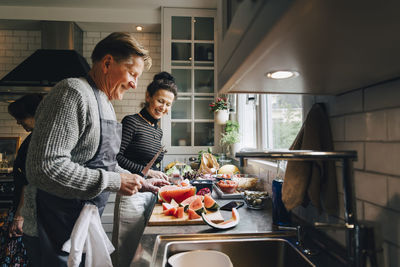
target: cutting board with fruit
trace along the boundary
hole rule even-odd
[[[161,204],[156,204],[149,220],[148,225],[152,226],[173,225],[200,225],[205,223],[201,217],[194,219],[189,219],[189,214],[185,211],[182,218],[178,218],[172,215],[165,215],[163,212],[163,208]],[[206,215],[208,219],[215,223],[223,222],[224,220],[219,210],[215,211],[207,211]]]
[[[219,206],[211,196],[205,195],[207,196],[193,195],[184,199],[179,197],[188,193],[183,188],[179,189],[175,188],[167,188],[163,190],[168,190],[169,194],[173,193],[175,198],[170,199],[168,194],[164,194],[161,191],[163,202],[156,204],[154,208],[148,223],[150,225],[185,225],[204,224],[204,221],[201,216],[204,212],[208,219],[216,223],[223,222],[224,220],[219,210]],[[179,191],[181,192],[178,198],[177,195]]]

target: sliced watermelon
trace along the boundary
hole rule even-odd
[[[179,204],[182,206],[191,205],[189,204],[198,198],[201,198],[201,196],[197,195],[193,195],[195,196],[192,196],[186,199]]]
[[[189,208],[188,211],[188,218],[189,220],[198,219],[202,217],[195,212],[195,211]]]
[[[171,216],[169,215],[174,215],[177,209],[178,208],[173,207],[169,209],[163,211],[164,215]]]
[[[161,188],[160,187],[159,193],[160,197],[163,201],[164,202],[170,203],[173,198],[177,203],[180,203],[186,199],[196,194],[196,188],[192,186],[183,187],[175,186],[165,186]]]
[[[162,203],[163,211],[173,208],[174,206],[168,203]]]
[[[184,212],[184,207],[178,207],[176,210],[176,212],[174,214],[175,217],[178,218],[183,218]]]
[[[205,212],[202,200],[202,198],[200,197],[192,201],[189,205],[189,210],[191,209],[195,211],[198,215],[200,215],[204,212]]]
[[[204,222],[205,222],[210,226],[216,229],[227,229],[235,227],[239,222],[240,220],[239,214],[236,208],[233,208],[232,211],[232,218],[223,222],[219,223],[213,223],[212,221],[207,218],[206,214],[202,213],[201,215]]]
[[[205,195],[204,198],[204,207],[209,210],[217,210],[219,209],[219,205],[216,202],[211,196],[207,195]]]

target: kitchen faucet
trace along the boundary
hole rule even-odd
[[[372,253],[365,250],[373,245],[367,247],[367,244],[373,244],[373,227],[358,223],[357,218],[355,193],[354,186],[353,165],[353,161],[357,159],[357,151],[332,151],[326,152],[307,150],[286,150],[284,151],[274,151],[242,152],[236,153],[236,157],[240,158],[240,165],[245,166],[248,158],[266,158],[278,160],[295,160],[302,161],[327,160],[342,161],[342,172],[344,199],[344,205],[345,215],[344,213],[345,225],[326,224],[318,223],[314,225],[317,228],[328,228],[345,229],[346,233],[346,243],[347,255],[351,263],[351,266],[358,267],[364,266],[366,253]],[[301,245],[301,228],[296,228],[298,235],[298,241]]]

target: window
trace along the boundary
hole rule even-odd
[[[301,95],[285,94],[265,94],[261,95],[238,95],[238,118],[241,128],[242,140],[241,138],[240,148],[265,149],[288,149],[293,142],[299,131],[302,125],[302,119],[303,104]]]

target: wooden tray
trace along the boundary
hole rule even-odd
[[[153,226],[174,225],[198,225],[205,224],[205,223],[202,218],[197,219],[193,220],[188,220],[188,214],[186,213],[185,212],[183,218],[177,218],[174,216],[167,216],[163,214],[163,212],[162,205],[158,204],[157,203],[154,207],[154,208],[148,223],[149,226]],[[219,210],[214,212],[207,211],[207,217],[209,217],[210,218],[212,222],[217,223],[224,221],[224,220]]]

